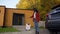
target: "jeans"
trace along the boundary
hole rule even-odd
[[[39,32],[38,21],[37,23],[36,19],[34,19],[35,30],[38,32]]]

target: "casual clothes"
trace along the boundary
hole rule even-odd
[[[36,18],[35,18],[37,21],[38,22],[41,20],[40,17],[39,13],[36,13]],[[34,12],[33,15],[32,14],[31,19],[32,17],[34,22]]]
[[[32,16],[30,17],[34,19],[33,20],[35,27],[36,32],[39,32],[38,22],[40,21],[40,17],[39,13],[35,12],[34,12]]]
[[[34,14],[34,18],[36,18],[36,11]]]
[[[39,32],[38,21],[37,23],[36,19],[34,19],[34,23],[36,31]]]

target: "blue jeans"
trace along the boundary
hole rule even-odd
[[[35,30],[38,32],[39,32],[38,22],[34,19]]]

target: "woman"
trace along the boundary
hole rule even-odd
[[[40,16],[38,11],[35,7],[34,10],[34,12],[32,16],[30,17],[33,18],[34,23],[36,32],[36,34],[39,34],[39,30],[38,23],[40,20]]]

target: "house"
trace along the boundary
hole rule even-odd
[[[30,23],[33,27],[34,25],[32,18],[30,18],[32,15],[34,11],[29,9],[23,9],[11,8],[7,8],[4,6],[0,6],[0,26],[5,26],[10,27],[14,25],[25,25],[26,23]]]

